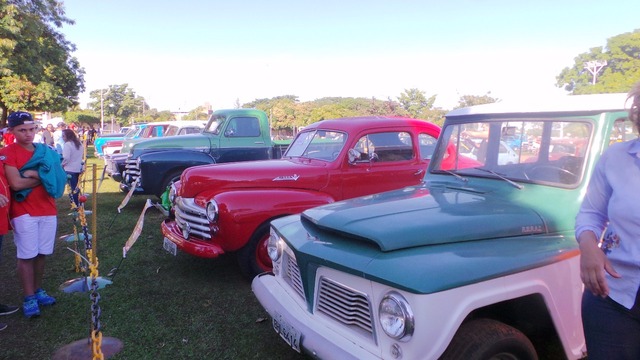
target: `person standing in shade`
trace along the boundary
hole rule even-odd
[[[68,177],[68,182],[70,186],[73,200],[76,206],[78,206],[78,194],[79,196],[78,181],[79,177],[83,170],[83,161],[84,153],[82,144],[75,134],[75,132],[69,129],[64,129],[62,132],[62,138],[64,141],[62,165]]]
[[[54,144],[53,145],[56,151],[62,156],[62,152],[64,144],[64,142],[62,138],[62,131],[67,128],[66,124],[63,122],[59,122],[57,125],[57,129],[54,131],[53,136],[53,140]]]
[[[9,187],[7,182],[2,164],[4,160],[0,155],[0,257],[1,255],[2,244],[4,235],[9,232],[9,202],[10,194]],[[19,307],[10,305],[0,304],[0,315],[7,315],[12,314],[18,311]],[[0,322],[0,331],[7,328],[6,324]]]
[[[580,275],[585,287],[582,299],[582,319],[589,360],[613,359],[620,360],[628,359],[635,360],[640,359],[640,219],[640,191],[640,138],[612,144],[599,159],[592,175],[576,221],[575,235],[580,248]],[[630,103],[629,118],[636,129],[640,131],[640,81],[629,94]]]
[[[44,143],[49,146],[54,147],[54,141],[53,137],[54,129],[52,124],[47,124],[43,131],[42,135],[43,137]]]
[[[30,112],[17,111],[10,114],[7,119],[10,130],[16,138],[16,142],[0,150],[0,156],[4,156],[4,168],[12,196],[9,212],[9,216],[17,251],[17,270],[23,291],[24,299],[22,307],[24,315],[28,318],[40,315],[40,306],[54,305],[57,300],[46,293],[42,286],[46,256],[53,254],[57,223],[57,211],[55,199],[63,194],[66,182],[66,175],[60,163],[60,156],[45,144],[32,143],[37,127]]]

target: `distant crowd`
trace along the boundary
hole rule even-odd
[[[60,121],[54,129],[53,124],[47,124],[45,127],[39,126],[37,132],[34,137],[33,143],[43,143],[55,149],[61,155],[64,147],[63,130],[68,129],[74,132],[79,140],[82,142],[86,141],[87,144],[92,144],[98,134],[98,130],[93,127],[87,126],[80,126],[73,122],[68,125]],[[2,132],[2,145],[7,146],[15,142],[15,137],[13,133],[4,129]]]

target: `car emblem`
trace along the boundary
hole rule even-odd
[[[189,223],[185,223],[185,225],[182,231],[182,234],[185,240],[189,240],[187,239],[189,238],[191,229]]]
[[[298,174],[294,174],[292,175],[287,175],[275,177],[272,181],[297,181],[300,176]]]

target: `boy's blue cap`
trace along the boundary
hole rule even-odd
[[[12,128],[20,125],[27,124],[35,124],[34,120],[31,114],[27,112],[21,111],[16,111],[18,112],[13,112],[7,117],[8,123],[8,127]]]

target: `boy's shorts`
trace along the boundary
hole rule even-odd
[[[26,214],[10,220],[13,230],[14,240],[17,250],[17,259],[30,259],[34,258],[38,255],[51,255],[54,249],[57,223],[57,216],[31,216]]]

